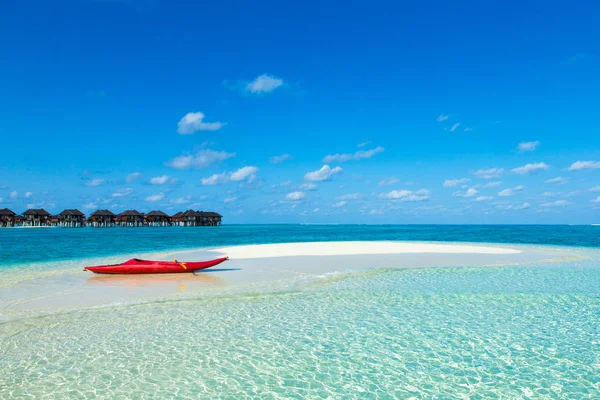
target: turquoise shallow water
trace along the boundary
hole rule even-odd
[[[45,261],[67,260],[124,254],[142,253],[178,249],[249,244],[326,241],[390,240],[469,242],[535,244],[569,246],[600,247],[600,226],[531,225],[370,225],[225,225],[220,227],[170,228],[48,229],[0,229],[0,268]]]
[[[298,398],[558,398],[600,398],[600,268],[594,259],[568,264],[511,268],[445,268],[402,270],[378,270],[358,275],[339,276],[290,290],[131,305],[80,310],[19,320],[1,327],[3,336],[0,347],[0,398],[106,398],[231,398]]]
[[[472,267],[389,270],[375,269],[359,273],[345,272],[295,284],[256,286],[248,291],[155,300],[142,303],[122,303],[90,308],[76,306],[68,311],[14,314],[0,324],[0,399],[94,399],[215,398],[308,399],[312,398],[519,399],[600,399],[600,249],[594,248],[596,227],[558,227],[541,232],[521,227],[494,233],[484,227],[464,227],[441,236],[448,240],[481,241],[487,237],[502,237],[504,242],[530,242],[542,244],[549,238],[584,247],[568,249],[581,256],[550,263],[531,263],[514,267]],[[21,247],[54,252],[49,263],[29,262],[23,275],[47,274],[73,264],[77,245],[90,258],[127,252],[169,249],[159,240],[153,248],[143,243],[169,233],[164,230],[124,230],[126,239],[90,239],[117,231],[54,230],[20,234],[29,242]],[[178,237],[183,247],[251,242],[274,242],[282,229],[281,237],[303,241],[321,238],[336,229],[335,239],[386,239],[441,240],[438,227],[429,232],[419,226],[414,234],[410,227],[246,227],[191,230],[189,242]],[[18,276],[14,263],[4,263],[5,275],[0,274],[0,292],[15,283],[4,278]],[[219,241],[213,238],[228,232],[234,237]],[[15,251],[1,248],[6,256]]]

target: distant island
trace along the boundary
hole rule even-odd
[[[7,208],[0,209],[0,227],[66,227],[73,228],[90,226],[95,227],[139,227],[150,226],[154,227],[171,226],[221,226],[222,215],[215,212],[189,210],[177,212],[173,215],[169,215],[159,210],[155,210],[147,213],[142,213],[135,210],[127,210],[117,214],[107,209],[95,211],[88,217],[78,209],[65,209],[61,213],[53,215],[44,209],[29,209],[20,215]]]

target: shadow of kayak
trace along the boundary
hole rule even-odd
[[[148,274],[126,275],[94,275],[87,279],[85,285],[103,286],[138,287],[143,287],[175,284],[179,285],[184,284],[206,284],[212,286],[219,286],[227,283],[222,279],[207,272],[199,273],[195,273],[183,274],[179,273],[175,274]],[[212,272],[217,272],[217,269]]]

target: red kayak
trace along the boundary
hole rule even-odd
[[[180,262],[176,260],[171,262],[169,261],[159,261],[143,260],[134,258],[120,264],[96,266],[88,266],[83,269],[99,274],[147,274],[170,273],[180,273],[193,272],[215,266],[227,260],[227,257],[201,262]]]

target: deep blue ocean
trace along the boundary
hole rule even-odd
[[[72,229],[64,228],[32,229],[12,228],[0,229],[0,265],[12,265],[24,262],[54,261],[127,254],[231,245],[295,242],[377,240],[411,241],[480,242],[586,247],[600,247],[600,226],[536,225],[226,225],[218,227],[117,228],[92,228]]]

